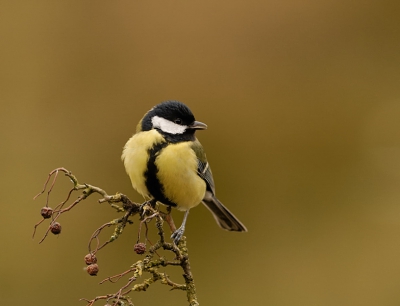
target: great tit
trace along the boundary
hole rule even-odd
[[[215,197],[215,187],[211,170],[202,146],[195,136],[195,131],[207,129],[207,125],[196,120],[190,109],[182,103],[177,101],[167,101],[157,105],[147,112],[137,125],[135,133],[124,146],[122,157],[126,171],[130,178],[134,189],[146,199],[176,208],[185,212],[182,225],[170,236],[177,245],[184,232],[189,210],[202,202],[211,212],[221,228],[231,231],[246,232],[246,227]]]

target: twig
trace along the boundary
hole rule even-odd
[[[49,226],[39,243],[43,242],[52,228],[61,215],[69,211],[95,192],[103,197],[97,201],[101,203],[108,202],[111,207],[124,214],[123,216],[105,223],[95,230],[91,236],[88,244],[89,254],[88,270],[95,265],[96,270],[90,275],[96,275],[98,271],[96,253],[104,247],[118,238],[122,233],[127,224],[133,224],[131,218],[137,214],[140,218],[137,243],[139,247],[135,251],[146,254],[143,260],[139,260],[127,270],[119,274],[103,279],[100,284],[106,282],[115,283],[125,276],[132,273],[127,282],[115,294],[100,295],[91,300],[83,298],[81,300],[86,301],[88,306],[92,306],[96,301],[103,300],[112,301],[112,305],[134,305],[128,295],[132,291],[146,291],[149,286],[158,281],[171,287],[171,291],[177,289],[186,291],[189,306],[198,306],[196,290],[190,267],[188,251],[186,244],[186,236],[182,237],[177,247],[174,243],[166,242],[163,226],[165,220],[172,232],[176,230],[174,222],[170,213],[171,209],[167,207],[167,213],[162,212],[155,209],[155,201],[146,202],[142,204],[134,203],[126,196],[122,194],[109,195],[101,188],[87,184],[80,184],[75,176],[65,168],[57,168],[50,172],[41,192],[36,195],[35,199],[46,191],[49,181],[53,178],[46,197],[46,207],[48,207],[50,195],[55,185],[59,172],[63,172],[73,183],[73,188],[69,190],[66,199],[57,205],[52,212]],[[180,266],[183,271],[184,284],[179,284],[171,280],[165,272],[160,272],[158,268]],[[151,221],[156,225],[158,239],[153,245],[148,238],[148,225]],[[110,238],[101,244],[99,237],[104,228],[114,226],[114,231]],[[146,244],[140,244],[141,232],[143,225],[146,227],[145,242],[149,241],[151,247],[146,251]],[[159,255],[159,249],[174,253],[174,260],[169,260]],[[82,191],[77,199],[64,209],[74,191]],[[134,282],[141,278],[143,273],[147,273],[151,276],[131,287]],[[34,235],[38,226],[49,216],[44,216],[34,227]],[[95,239],[96,245],[92,251],[92,244]],[[116,203],[121,203],[121,206]]]

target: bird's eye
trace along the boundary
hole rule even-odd
[[[182,120],[179,118],[178,118],[174,120],[174,123],[178,124],[182,124]]]

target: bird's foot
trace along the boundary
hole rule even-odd
[[[176,230],[175,231],[171,236],[171,240],[172,238],[175,244],[175,245],[179,245],[178,244],[182,237],[184,233],[185,229],[185,228],[186,227],[182,226]]]

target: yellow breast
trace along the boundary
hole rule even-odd
[[[184,210],[189,209],[199,204],[204,197],[206,189],[206,183],[197,174],[197,159],[195,153],[190,147],[190,142],[180,142],[182,143],[170,144],[164,148],[157,158],[155,163],[158,169],[157,177],[164,187],[164,193],[167,198],[178,205],[177,209]]]
[[[125,169],[131,180],[133,188],[144,197],[149,200],[150,195],[145,185],[145,179],[144,174],[147,168],[148,156],[148,150],[153,146],[155,142],[163,142],[164,140],[162,136],[155,130],[151,130],[144,132],[140,132],[132,136],[128,141],[124,147],[122,155],[122,159],[124,163]]]

